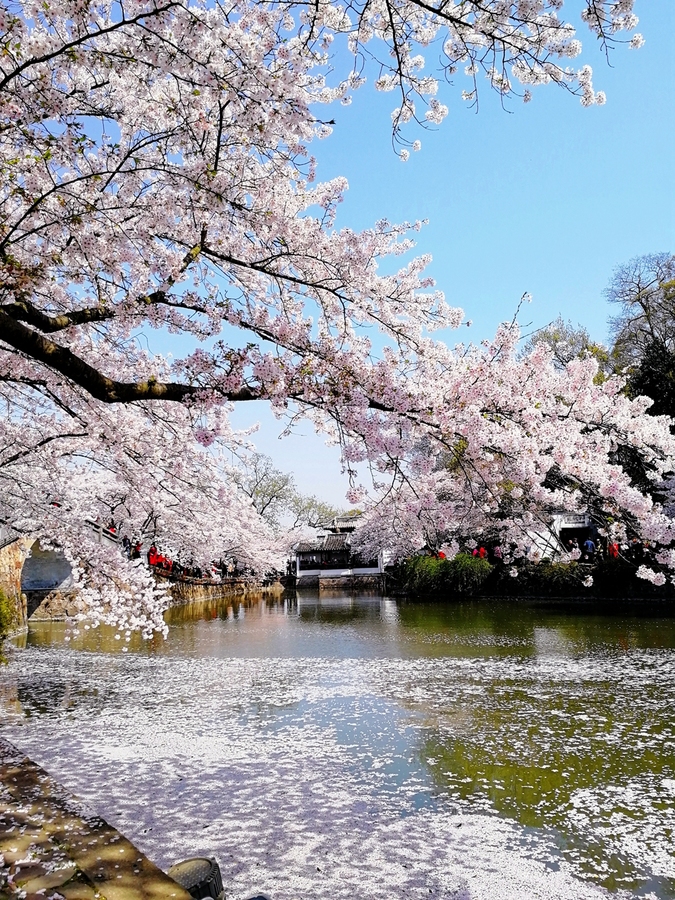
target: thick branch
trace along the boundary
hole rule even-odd
[[[163,383],[150,378],[146,381],[130,383],[116,381],[106,376],[69,350],[49,340],[37,332],[18,322],[0,308],[0,339],[13,347],[61,374],[84,389],[95,398],[106,403],[127,403],[142,400],[153,400],[183,401],[209,388],[178,383]],[[236,401],[259,399],[260,394],[247,386],[236,391],[220,392],[225,399]]]
[[[22,296],[13,302],[1,305],[0,309],[18,321],[26,322],[44,333],[53,333],[81,325],[111,320],[118,315],[118,310],[99,306],[85,308],[55,315],[48,315]],[[191,248],[184,257],[181,271],[185,271],[192,262],[199,256],[206,238],[206,229],[202,227],[200,243]],[[138,298],[138,302],[149,305],[165,302],[168,297],[166,289],[158,289],[150,294]],[[175,281],[172,277],[167,283],[170,287]]]
[[[45,333],[54,333],[75,326],[108,320],[115,318],[116,312],[104,307],[92,307],[52,316],[46,314],[25,299],[1,305],[0,310],[17,321],[23,321]]]

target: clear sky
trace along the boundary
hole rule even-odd
[[[442,87],[438,98],[451,108],[446,121],[436,130],[411,129],[405,136],[422,139],[422,149],[403,164],[391,148],[390,116],[396,95],[378,93],[368,84],[355,93],[350,107],[328,107],[337,124],[331,137],[310,147],[318,161],[319,180],[345,175],[351,187],[338,215],[338,224],[362,230],[384,216],[393,221],[429,219],[417,240],[418,252],[433,254],[431,273],[451,304],[462,307],[474,325],[459,336],[464,340],[488,338],[502,320],[511,319],[522,293],[531,292],[534,303],[526,307],[520,321],[538,328],[559,315],[586,326],[596,340],[605,340],[608,306],[601,296],[615,266],[638,255],[675,249],[675,4],[670,0],[637,0],[636,9],[646,44],[636,52],[620,46],[610,54],[610,66],[582,24],[578,35],[585,45],[582,60],[594,67],[594,87],[607,93],[606,106],[584,109],[577,98],[552,86],[536,89],[531,103],[512,102],[506,112],[485,84],[478,114],[461,100],[462,80]],[[235,412],[235,425],[262,424],[255,443],[281,467],[295,473],[300,488],[342,505],[346,481],[340,477],[337,450],[326,447],[307,424],[294,436],[277,442],[281,426],[261,404],[245,404]]]

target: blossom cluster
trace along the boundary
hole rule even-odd
[[[357,67],[343,73],[329,51],[335,38],[344,35],[357,56],[389,47],[376,87],[400,92],[394,130],[416,119],[438,125],[448,114],[433,77],[424,74],[424,49],[441,40],[448,74],[461,62],[473,84],[481,69],[500,95],[514,93],[514,85],[552,82],[580,92],[584,102],[600,102],[588,68],[560,68],[581,51],[572,27],[558,18],[561,0],[420,5],[414,0],[374,0],[345,8],[333,2],[277,4],[235,0],[226,9],[207,0],[178,0],[167,5],[131,0],[122,6],[112,0],[4,0],[0,5],[0,430],[0,520],[19,532],[57,542],[71,558],[93,607],[125,630],[161,628],[162,593],[122,555],[97,556],[82,522],[112,519],[131,535],[158,533],[180,557],[204,561],[230,553],[260,569],[275,556],[272,538],[228,473],[227,458],[248,436],[235,434],[228,421],[229,403],[265,399],[280,417],[303,412],[342,446],[346,467],[365,458],[395,489],[377,515],[399,523],[396,541],[414,545],[425,528],[446,531],[499,514],[514,535],[552,502],[580,508],[589,485],[608,507],[637,521],[647,537],[668,546],[670,528],[648,499],[635,490],[612,455],[623,441],[637,450],[662,477],[672,452],[667,424],[644,416],[644,404],[625,400],[618,380],[596,387],[590,362],[581,361],[556,374],[542,352],[518,363],[511,331],[503,328],[489,348],[449,348],[432,338],[434,330],[457,327],[463,319],[425,273],[426,256],[395,265],[384,259],[407,255],[422,224],[381,221],[361,232],[336,226],[336,214],[348,185],[343,177],[319,184],[308,144],[331,133],[321,105],[346,101],[368,74]],[[597,0],[589,26],[606,37],[636,25],[630,0]],[[148,349],[158,333],[172,352],[160,357]]]
[[[542,536],[550,535],[551,548],[559,546],[552,528],[554,512],[592,513],[598,522],[607,524],[613,540],[638,537],[667,549],[675,538],[675,523],[668,509],[638,488],[621,462],[628,451],[641,460],[656,489],[675,464],[675,445],[669,417],[645,414],[651,403],[645,396],[631,401],[624,393],[625,379],[613,375],[599,383],[597,362],[591,357],[571,359],[565,367],[555,366],[552,349],[541,343],[525,356],[517,354],[518,328],[513,324],[502,326],[494,340],[480,347],[448,347],[430,342],[418,358],[415,376],[407,379],[407,394],[402,393],[399,380],[389,402],[402,414],[396,419],[378,411],[360,410],[359,415],[343,422],[343,429],[353,435],[349,458],[368,458],[380,481],[380,500],[370,508],[368,523],[358,535],[363,548],[389,547],[400,557],[425,546],[440,549],[449,539],[491,537],[507,548],[509,558],[534,558],[541,554]],[[666,549],[658,556],[663,565],[672,566],[675,556]],[[664,579],[642,566],[639,577]]]

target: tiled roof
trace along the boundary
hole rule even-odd
[[[357,528],[364,513],[359,512],[348,515],[340,515],[335,517],[331,520],[322,524],[320,529],[334,532],[340,530],[347,530],[352,531]]]
[[[331,551],[342,550],[347,547],[348,534],[329,534],[324,538],[323,545],[323,549]]]
[[[317,552],[321,550],[324,542],[314,542],[300,542],[296,545],[295,550],[300,553],[305,552]]]
[[[349,516],[335,516],[333,521],[337,525],[354,525],[361,517],[364,513],[353,513]]]
[[[332,527],[337,528],[356,528],[362,515],[361,512],[357,514],[338,516],[332,520]]]

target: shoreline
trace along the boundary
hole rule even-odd
[[[55,892],[66,900],[191,900],[190,894],[154,864],[131,842],[56,781],[42,768],[6,739],[0,737],[0,784],[2,791],[0,802],[0,891],[4,896],[18,900],[41,900]]]

